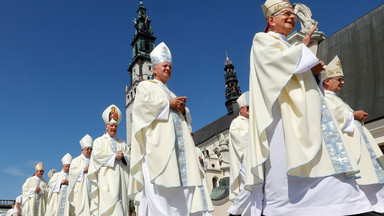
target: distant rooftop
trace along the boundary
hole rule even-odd
[[[204,142],[214,136],[228,129],[229,129],[231,123],[233,119],[237,117],[237,115],[232,116],[226,115],[223,116],[204,127],[193,133],[194,137],[194,141],[196,145],[198,145]]]

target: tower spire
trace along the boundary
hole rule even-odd
[[[155,41],[156,37],[154,35],[150,24],[151,22],[149,15],[147,13],[147,9],[143,5],[143,0],[140,0],[140,5],[137,11],[137,16],[134,20],[134,26],[135,32],[131,43],[132,49],[132,59],[130,62],[128,70],[130,78],[129,86],[126,87],[126,107],[127,129],[127,144],[130,145],[131,138],[132,120],[132,107],[136,92],[136,88],[141,81],[147,80],[151,79],[152,73],[153,75],[150,57],[150,52],[154,49],[155,45]]]
[[[227,107],[228,115],[232,116],[238,114],[239,110],[239,108],[236,101],[241,94],[241,92],[239,84],[237,78],[236,72],[234,68],[236,68],[232,65],[232,61],[229,59],[227,49],[225,49],[226,58],[225,63],[224,72],[225,70],[225,96],[227,100],[225,103],[226,107]]]

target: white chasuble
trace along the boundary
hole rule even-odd
[[[90,202],[91,184],[88,178],[88,173],[84,173],[84,168],[89,165],[89,159],[82,154],[72,160],[69,172],[69,178],[68,201],[70,205],[71,209],[73,209],[75,215],[90,216]]]
[[[245,160],[245,151],[247,146],[248,140],[248,128],[249,126],[248,119],[239,115],[239,116],[234,119],[231,123],[229,131],[229,163],[231,168],[230,171],[230,193],[229,198],[232,202],[240,192],[240,182],[245,180],[241,179],[240,172],[242,165]]]
[[[334,116],[339,128],[342,129],[352,126],[352,130],[343,133],[347,145],[349,145],[352,150],[355,160],[358,161],[358,167],[360,171],[357,175],[360,176],[356,180],[359,185],[365,185],[360,187],[366,194],[376,212],[384,212],[384,172],[383,168],[384,162],[384,156],[376,142],[367,128],[363,126],[360,122],[355,120],[350,123],[350,116],[353,115],[353,111],[348,104],[347,104],[333,92],[325,90],[325,99],[331,111]]]
[[[69,185],[63,185],[61,184],[62,180],[68,179],[68,174],[63,171],[56,173],[52,176],[52,177],[49,182],[49,187],[50,189],[48,197],[48,201],[46,213],[45,215],[48,216],[59,216],[68,215],[69,213],[69,209],[68,211],[69,206],[67,202],[68,186]]]
[[[49,189],[49,188],[48,184],[44,178],[39,178],[35,176],[28,178],[22,187],[22,192],[23,208],[22,215],[25,216],[44,216],[45,214]],[[38,185],[41,189],[39,193],[36,193],[35,190]]]
[[[313,214],[317,211],[331,210],[335,212],[327,215],[342,215],[346,212],[360,213],[371,209],[366,199],[352,178],[357,171],[357,165],[351,156],[351,151],[343,142],[342,136],[336,125],[312,74],[310,69],[318,63],[317,59],[304,44],[294,45],[288,44],[285,36],[271,32],[267,33],[257,33],[254,38],[250,60],[250,83],[249,140],[247,149],[246,172],[246,183],[248,190],[254,184],[264,184],[263,215],[304,215]],[[339,192],[337,197],[332,197],[335,190]],[[345,208],[354,204],[356,208]]]
[[[132,114],[133,121],[132,132],[132,138],[131,175],[129,189],[130,198],[141,201],[139,192],[143,189],[149,193],[145,187],[152,187],[159,192],[159,196],[154,196],[160,199],[167,194],[160,191],[168,191],[183,194],[183,190],[188,189],[183,199],[187,200],[189,196],[193,191],[196,186],[202,186],[202,180],[204,175],[199,168],[199,162],[195,153],[195,146],[189,131],[189,127],[183,114],[173,110],[169,110],[168,116],[159,118],[159,114],[165,114],[164,110],[169,109],[168,99],[176,97],[166,86],[158,81],[152,80],[141,82],[137,88]],[[195,211],[205,210],[201,199],[193,197],[192,204],[186,202],[177,204],[179,209],[184,209],[192,206]],[[143,171],[146,168],[148,172],[147,178],[144,177]],[[170,200],[176,200],[169,198],[168,206],[175,204]],[[151,194],[146,194],[147,199]],[[158,215],[162,214],[159,209]],[[145,167],[142,166],[145,160]]]
[[[92,181],[91,192],[91,214],[102,216],[112,216],[128,215],[129,211],[129,206],[128,191],[130,151],[126,143],[118,137],[111,138],[108,134],[104,134],[104,135],[96,139],[93,144],[93,149],[89,165],[88,178]],[[122,160],[115,160],[116,151],[122,151],[124,155],[125,165]]]

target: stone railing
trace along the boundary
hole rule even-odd
[[[15,203],[15,200],[0,200],[0,208],[10,208],[13,206],[11,205]]]

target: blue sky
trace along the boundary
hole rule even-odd
[[[124,113],[125,101],[125,86],[129,84],[129,75],[127,71],[132,54],[130,44],[134,34],[133,19],[137,16],[136,11],[139,6],[139,0],[0,0],[0,111],[3,115],[0,127],[1,142],[0,199],[14,199],[20,192],[25,179],[34,173],[34,164],[39,161],[45,162],[45,179],[50,169],[61,170],[61,159],[68,151],[74,158],[80,154],[79,140],[87,133],[96,138],[102,135],[105,129],[101,115],[105,108],[111,104],[116,104]],[[170,47],[173,57],[173,73],[168,85],[178,96],[187,96],[193,120],[192,125],[195,131],[220,117],[226,113],[224,90],[224,72],[225,48],[238,74],[240,86],[243,92],[248,90],[249,52],[254,34],[264,29],[265,21],[259,6],[265,1],[245,0],[240,1],[226,0],[196,0],[192,1],[144,0],[144,5],[148,10],[153,32],[157,38],[156,44],[163,41]],[[319,29],[329,36],[383,3],[379,0],[359,1],[355,0],[321,1],[303,1],[297,2],[307,4],[312,10],[313,18],[319,22]],[[126,140],[125,116],[119,127],[118,136]]]

